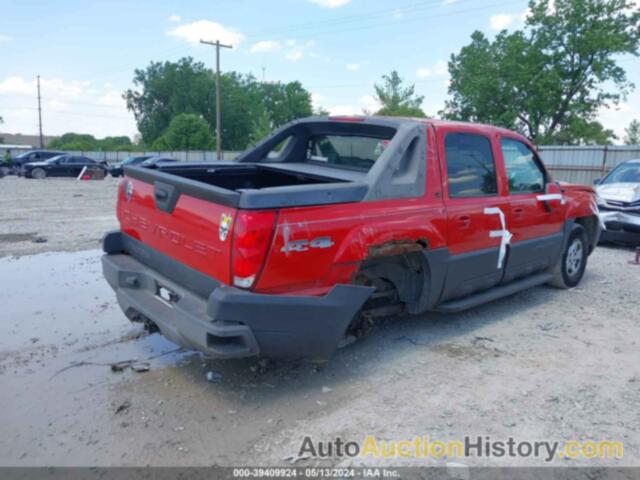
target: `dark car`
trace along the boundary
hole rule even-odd
[[[80,174],[84,167],[104,170],[106,172],[107,168],[104,162],[100,163],[87,157],[71,155],[59,155],[42,162],[34,162],[25,164],[23,167],[24,177],[31,178],[42,179],[48,176],[63,177],[76,177]]]
[[[15,172],[20,173],[21,168],[27,163],[37,162],[41,162],[60,155],[64,155],[64,152],[57,151],[39,150],[28,150],[17,155],[11,159],[11,165]]]
[[[150,158],[150,156],[131,156],[126,158],[122,161],[114,164],[109,167],[108,171],[112,177],[118,177],[123,175],[123,167],[127,165],[136,165],[141,163]]]

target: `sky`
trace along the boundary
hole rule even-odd
[[[221,69],[249,73],[267,81],[299,81],[311,92],[314,106],[322,106],[333,114],[358,114],[376,109],[373,85],[394,68],[425,97],[422,107],[429,116],[436,116],[447,97],[447,59],[470,41],[470,34],[477,29],[492,37],[502,29],[521,29],[527,10],[527,0],[234,0],[192,0],[187,2],[103,0],[17,1],[0,0],[0,114],[4,119],[0,132],[34,134],[38,129],[36,75],[41,77],[44,135],[59,135],[69,131],[92,134],[98,137],[117,135],[136,136],[136,123],[121,96],[132,85],[134,69],[146,67],[151,61],[173,61],[189,55],[213,68],[215,49],[199,44],[199,39],[218,39],[235,47],[221,52]],[[637,89],[617,109],[602,109],[599,119],[621,137],[632,118],[640,118],[640,80]],[[629,56],[620,59],[631,80],[640,78],[640,59]]]

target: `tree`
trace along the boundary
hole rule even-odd
[[[98,142],[94,136],[89,134],[82,134],[70,132],[71,133],[66,133],[59,137],[54,139],[49,143],[48,147],[52,149],[79,151],[86,151],[99,150]]]
[[[129,137],[125,136],[111,137],[107,137],[103,139],[96,139],[93,135],[87,134],[82,134],[70,132],[64,134],[60,137],[54,139],[49,143],[48,147],[54,149],[76,151],[130,151],[135,148]]]
[[[382,85],[375,84],[374,86],[376,99],[383,107],[375,113],[378,115],[395,116],[425,117],[425,113],[420,109],[425,97],[416,95],[414,85],[408,86],[403,86],[404,81],[394,69],[389,75],[383,75],[382,78],[384,82]]]
[[[640,122],[638,119],[634,119],[625,130],[626,135],[624,139],[625,144],[630,145],[640,145]]]
[[[279,127],[295,119],[312,115],[311,95],[307,90],[303,88],[300,82],[295,81],[288,83],[275,82],[271,83],[264,82],[256,84],[257,92],[268,116],[274,127]]]
[[[607,143],[615,136],[595,120],[599,109],[619,102],[633,87],[617,59],[622,54],[637,55],[640,42],[640,11],[632,6],[632,0],[555,0],[553,9],[549,0],[531,0],[525,30],[511,33],[502,30],[492,42],[482,33],[477,31],[472,34],[471,42],[451,57],[448,67],[451,77],[449,95],[443,115],[448,118],[491,123],[519,131],[538,143],[564,142],[571,143]]]
[[[128,107],[134,114],[144,143],[151,144],[161,136],[175,116],[184,113],[196,114],[204,118],[210,126],[211,132],[215,132],[215,79],[213,73],[202,64],[188,57],[175,62],[153,62],[145,69],[136,69],[133,82],[136,88],[127,90],[124,95]],[[311,114],[311,96],[298,82],[284,83],[260,83],[251,75],[245,75],[235,72],[227,72],[221,75],[221,82],[222,148],[229,150],[244,149],[253,131],[256,120],[266,113],[274,129],[293,119]]]
[[[248,139],[247,148],[255,144],[260,140],[265,137],[274,130],[273,127],[272,122],[268,115],[266,111],[264,111],[258,117],[254,119],[252,126],[253,127]]]
[[[318,108],[314,108],[312,114],[315,116],[329,116],[330,114],[330,112],[325,108],[321,106],[316,107]]]
[[[172,119],[168,127],[162,135],[152,145],[152,149],[157,150],[169,151],[178,150],[204,150],[214,148],[215,142],[210,130],[209,124],[202,117],[195,114],[179,114]]]
[[[181,113],[191,113],[203,115],[207,118],[214,116],[212,95],[213,87],[213,78],[210,71],[206,69],[202,62],[195,62],[190,56],[174,62],[153,62],[145,69],[135,69],[133,82],[140,90],[128,89],[122,97],[126,100],[127,106],[134,114],[144,143],[150,144],[160,137],[171,121],[173,117]]]

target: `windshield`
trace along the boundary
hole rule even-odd
[[[634,162],[632,163],[628,163],[622,164],[617,167],[606,176],[600,184],[625,183],[640,183],[640,162]]]
[[[139,163],[144,161],[149,157],[126,157],[122,162],[123,165],[127,165]]]
[[[307,154],[307,161],[316,162],[322,162],[332,165],[358,169],[369,170],[373,164],[380,156],[389,143],[391,137],[385,138],[358,136],[330,135],[311,136],[308,141]]]

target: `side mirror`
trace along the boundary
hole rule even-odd
[[[601,178],[597,178],[593,180],[593,184],[596,185],[600,184],[600,183],[602,179]]]

